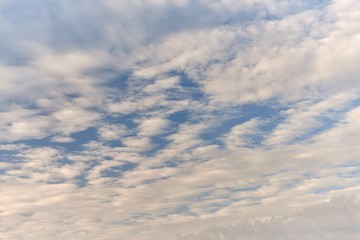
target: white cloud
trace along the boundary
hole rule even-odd
[[[144,90],[147,92],[155,92],[163,90],[174,87],[175,87],[177,83],[178,85],[179,79],[178,77],[172,77],[170,78],[157,80],[154,84],[148,85]]]
[[[252,119],[236,126],[232,127],[230,132],[224,136],[224,140],[227,146],[227,148],[235,148],[248,145],[252,145],[253,143],[251,139],[251,135],[259,134],[259,128],[261,125],[261,121],[258,120],[260,119]]]
[[[122,142],[123,144],[131,149],[136,152],[140,152],[145,151],[151,149],[152,145],[151,141],[148,137],[144,136],[146,137],[128,137],[122,140]]]
[[[44,137],[47,133],[51,124],[47,116],[39,116],[39,112],[35,110],[30,110],[19,107],[10,107],[8,110],[0,113],[1,117],[0,124],[1,137],[2,141],[10,141],[30,138],[35,139]]]
[[[139,133],[137,133],[141,136],[154,136],[159,135],[165,131],[170,125],[170,123],[167,119],[159,118],[148,118],[144,119],[141,119],[137,121],[139,124]]]
[[[122,125],[118,124],[119,125],[112,124],[114,125],[103,125],[98,129],[98,133],[101,139],[106,140],[118,140],[128,133],[126,127]]]
[[[202,83],[204,91],[215,101],[234,103],[240,103],[266,100],[276,97],[286,100],[301,99],[304,95],[310,98],[315,98],[323,90],[332,93],[342,90],[346,91],[353,89],[353,85],[358,83],[355,77],[357,69],[354,64],[357,60],[359,51],[356,46],[357,32],[352,25],[339,24],[347,20],[345,15],[337,15],[331,20],[321,17],[324,13],[330,16],[336,14],[335,2],[323,11],[309,9],[271,21],[258,21],[243,27],[240,22],[232,25],[205,31],[201,30],[174,34],[155,45],[151,45],[142,51],[141,54],[147,67],[137,70],[136,75],[150,78],[174,69],[179,70],[183,69],[193,78]],[[284,4],[282,8],[286,10],[290,3],[284,0],[284,3],[273,3],[274,7]],[[346,9],[351,16],[353,9]]]
[[[144,111],[151,109],[151,108],[164,106],[164,107],[168,104],[165,100],[163,95],[159,94],[161,95],[150,96],[145,98],[141,97],[136,97],[132,99],[131,95],[128,100],[118,102],[110,103],[108,105],[108,111],[111,113],[130,114],[135,112]]]
[[[0,146],[0,150],[5,151],[13,151],[20,150],[26,148],[26,145],[22,144],[3,144],[1,145]]]
[[[101,118],[100,114],[96,112],[88,111],[80,108],[74,107],[66,107],[60,110],[53,113],[53,117],[55,121],[55,127],[57,131],[63,134],[69,134],[80,131],[85,130],[90,127],[95,125],[95,122]]]
[[[0,39],[0,175],[2,194],[0,198],[1,234],[6,239],[113,239],[133,239],[146,240],[175,238],[176,232],[196,232],[209,226],[249,219],[271,219],[266,221],[206,231],[188,239],[234,239],[241,237],[252,239],[339,239],[356,239],[358,214],[347,209],[358,208],[358,202],[336,199],[326,202],[336,196],[358,195],[359,169],[357,162],[360,152],[356,144],[360,139],[358,93],[359,28],[358,1],[263,1],[210,0],[82,1],[51,1],[37,0],[13,2],[0,0],[0,34],[4,37]],[[74,139],[72,135],[91,128],[98,134],[91,137],[82,132]],[[347,219],[337,218],[342,212]],[[253,107],[257,111],[245,112]],[[239,124],[241,119],[251,119]]]
[[[293,140],[300,139],[308,134],[313,130],[325,128],[327,124],[326,121],[332,121],[336,122],[343,112],[352,105],[352,102],[358,98],[358,94],[351,92],[346,92],[337,94],[316,103],[309,102],[301,102],[293,108],[284,111],[285,120],[275,128],[266,140],[266,144],[279,144],[286,143]]]
[[[331,201],[313,206],[301,211],[293,213],[293,214],[265,220],[261,220],[250,222],[243,221],[235,225],[212,227],[194,235],[188,234],[179,235],[177,240],[190,240],[221,239],[225,240],[242,239],[246,240],[254,239],[258,240],[267,239],[277,239],[281,240],[290,239],[301,239],[308,240],[323,239],[334,240],[339,238],[348,240],[357,239],[359,232],[357,224],[359,220],[359,212],[356,210],[360,207],[358,201],[351,198],[333,198]]]

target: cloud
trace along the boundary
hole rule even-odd
[[[102,139],[107,140],[116,140],[121,139],[124,135],[128,134],[128,132],[125,126],[117,125],[113,124],[115,125],[103,125],[98,129],[98,133]]]
[[[259,133],[259,128],[262,122],[257,119],[251,119],[251,120],[233,127],[232,127],[230,132],[224,137],[224,140],[227,146],[227,148],[235,148],[248,145],[252,145],[251,136]]]
[[[14,107],[10,107],[7,111],[1,112],[1,131],[2,141],[13,141],[15,140],[33,138],[31,139],[41,138],[45,136],[51,124],[47,116],[39,116],[39,111],[26,109],[16,106]]]
[[[340,93],[329,98],[316,103],[306,102],[300,102],[298,106],[287,110],[283,112],[286,120],[277,126],[266,140],[266,144],[279,144],[284,143],[305,137],[308,135],[312,136],[311,131],[322,130],[320,129],[338,120],[336,118],[341,117],[341,113],[351,106],[353,101],[357,99],[359,96],[351,91],[350,92]]]
[[[358,51],[352,41],[356,41],[357,37],[356,31],[351,30],[347,35],[347,39],[334,37],[335,33],[341,35],[353,28],[347,25],[339,26],[330,22],[342,22],[344,15],[336,15],[335,3],[324,7],[323,11],[316,9],[307,9],[270,21],[257,21],[245,26],[237,22],[233,24],[211,29],[201,30],[193,32],[181,32],[166,39],[162,42],[143,51],[152,53],[147,59],[146,64],[151,66],[135,72],[140,76],[149,78],[174,69],[182,69],[193,78],[202,83],[203,90],[215,101],[237,103],[260,101],[275,98],[281,98],[289,100],[303,96],[315,97],[321,91],[334,92],[340,90],[350,90],[357,81],[352,76],[356,76],[356,69],[353,63],[356,61]],[[346,40],[351,49],[345,50],[341,48]],[[340,61],[341,65],[336,67],[329,65]],[[321,18],[324,14],[329,17]],[[166,54],[161,56],[158,52]],[[282,4],[273,4],[277,6]]]
[[[166,129],[169,125],[170,124],[168,120],[161,118],[151,118],[147,119],[144,119],[139,121],[139,135],[149,136],[158,135],[165,131]]]
[[[212,227],[194,235],[179,235],[177,239],[186,240],[219,239],[245,239],[243,240],[252,239],[303,239],[339,239],[356,239],[359,234],[357,223],[359,219],[359,214],[356,209],[358,209],[359,205],[358,201],[352,198],[334,198],[327,202],[316,205],[294,213],[293,214],[264,220],[258,220],[251,222],[242,221],[236,225],[222,226]]]
[[[178,239],[330,239],[334,238],[355,239],[357,218],[358,201],[346,198],[359,193],[359,149],[355,143],[360,141],[358,76],[359,48],[358,5],[357,1],[267,1],[209,0],[79,1],[75,4],[69,0],[48,2],[43,0],[0,1],[0,34],[0,76],[0,184],[4,194],[0,198],[1,234],[5,239],[119,239],[174,239],[177,232],[194,233],[220,223],[229,224]]]
[[[52,138],[51,141],[61,143],[68,143],[75,142],[75,139],[70,137],[62,136],[56,136]]]
[[[52,115],[55,121],[55,125],[58,129],[58,131],[64,134],[68,134],[84,130],[94,125],[94,122],[100,119],[100,114],[96,112],[87,111],[83,109],[74,107],[67,107],[69,108],[64,108],[56,112]],[[71,119],[71,121],[68,120]]]

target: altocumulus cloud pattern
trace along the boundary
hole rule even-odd
[[[78,0],[0,0],[0,240],[7,240],[72,240],[155,240],[159,239],[196,240],[331,240],[336,239],[353,240],[360,238],[360,88],[360,2],[354,0]]]

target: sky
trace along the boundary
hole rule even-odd
[[[40,0],[0,0],[0,240],[70,239],[123,240],[312,240],[359,239],[360,233],[360,135],[360,2],[354,0]]]

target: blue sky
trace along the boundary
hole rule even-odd
[[[359,45],[360,35],[359,19],[360,3],[354,0],[313,1],[233,0],[80,0],[75,2],[67,0],[0,0],[0,201],[1,239],[98,239],[151,240],[156,239],[197,240],[272,239],[283,240],[342,239],[351,240],[359,237],[360,151],[356,143],[360,141]]]

